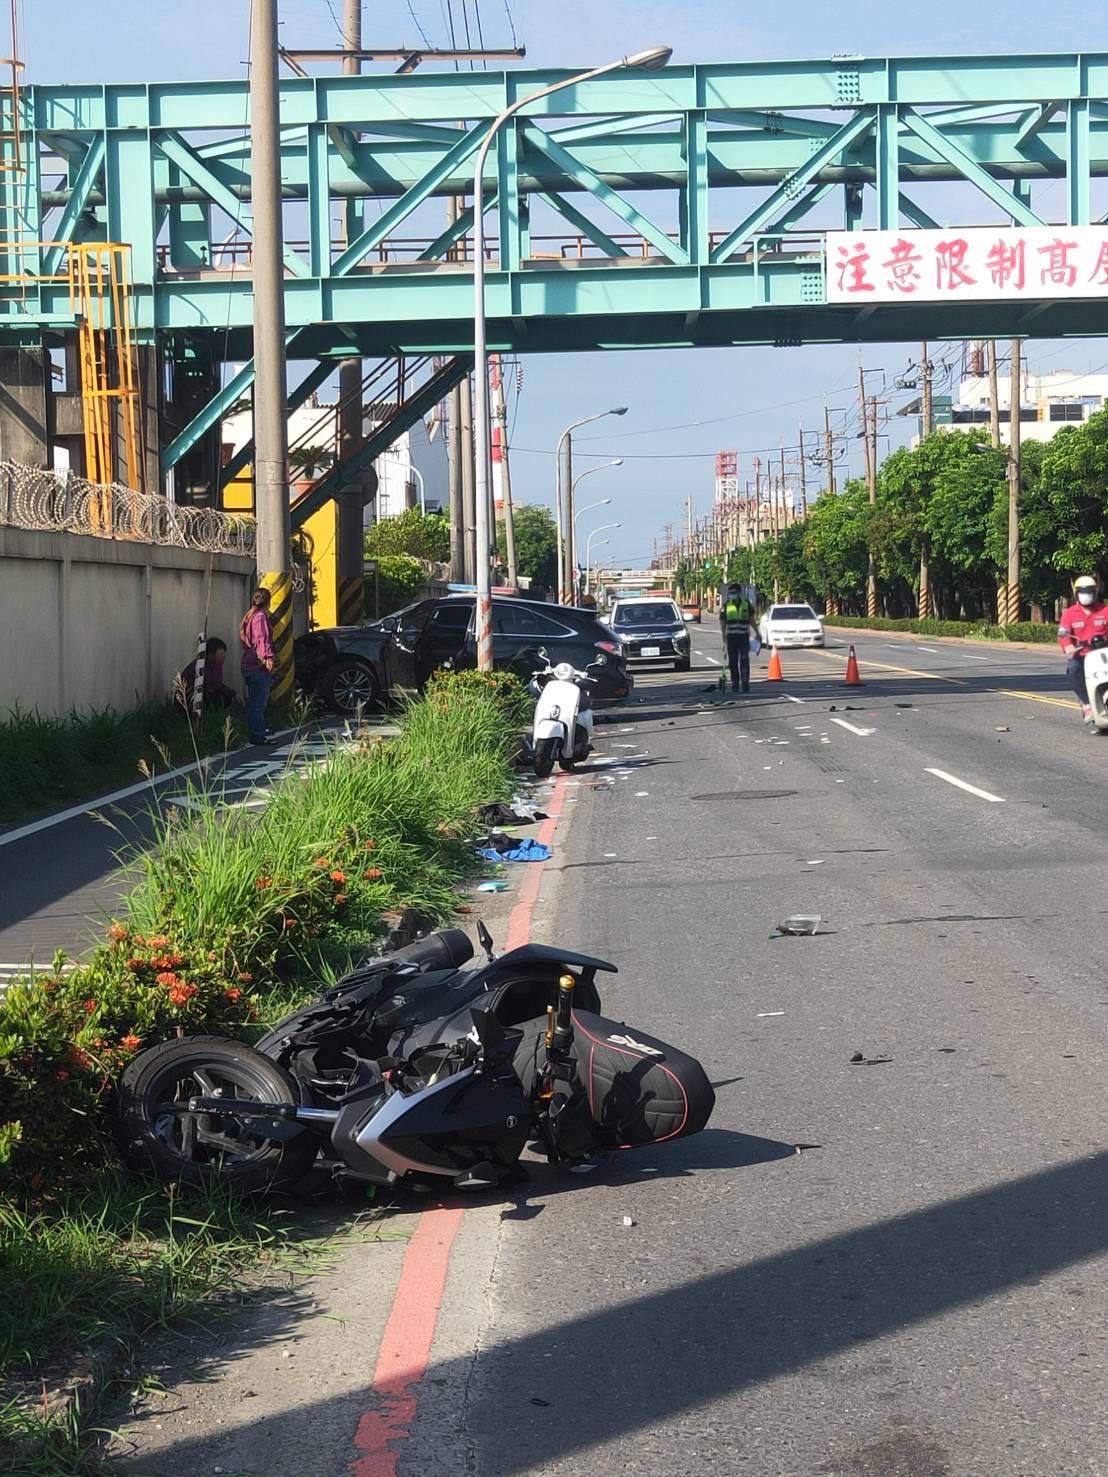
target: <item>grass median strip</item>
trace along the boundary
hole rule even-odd
[[[509,799],[515,782],[510,759],[525,696],[509,678],[465,673],[438,679],[402,716],[398,738],[333,749],[323,762],[285,775],[262,811],[222,809],[218,794],[197,790],[192,807],[169,807],[157,816],[157,842],[135,860],[142,878],[105,942],[85,964],[67,972],[58,967],[10,987],[0,1008],[0,1354],[0,1375],[25,1378],[47,1363],[75,1358],[95,1339],[129,1340],[225,1285],[229,1267],[270,1259],[287,1237],[271,1215],[220,1198],[183,1202],[118,1170],[104,1118],[113,1080],[133,1053],[181,1031],[250,1035],[343,970],[382,929],[382,915],[409,905],[441,921],[457,910],[456,884],[478,866],[465,837],[480,806]],[[83,1472],[82,1439],[57,1419],[14,1398],[0,1413],[0,1470]],[[36,1290],[29,1300],[17,1296],[30,1280]],[[35,1466],[41,1449],[56,1466]]]

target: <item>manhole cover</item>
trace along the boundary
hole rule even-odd
[[[799,792],[793,789],[761,789],[757,790],[737,790],[722,792],[705,793],[692,796],[693,800],[707,801],[726,800],[764,800],[794,796]]]

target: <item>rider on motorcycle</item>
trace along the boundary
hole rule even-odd
[[[1096,578],[1085,574],[1074,581],[1076,602],[1063,613],[1058,632],[1059,645],[1067,659],[1066,674],[1080,702],[1085,723],[1092,723],[1093,713],[1088,700],[1084,671],[1085,658],[1094,644],[1102,644],[1108,640],[1108,604],[1099,597]]]

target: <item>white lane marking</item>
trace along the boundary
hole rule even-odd
[[[703,656],[703,659],[714,665],[719,665],[721,664],[719,660],[711,656]],[[697,653],[697,655],[702,655],[701,653]]]
[[[974,786],[938,768],[927,768],[926,772],[933,775],[962,790],[992,803],[1005,803],[1004,798]]]
[[[794,703],[803,704],[806,700],[784,692],[781,696]]]
[[[965,660],[985,662],[989,661],[991,659],[980,656],[966,654],[962,654],[962,659]]]
[[[858,736],[863,737],[870,736],[876,732],[875,728],[865,727],[867,728],[858,727],[845,720],[837,718],[831,718],[830,721]]]
[[[931,654],[941,654],[941,652],[937,649],[921,646],[917,650]]]

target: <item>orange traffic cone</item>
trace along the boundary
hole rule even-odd
[[[860,675],[854,646],[850,644],[844,685],[863,685]]]
[[[778,648],[773,647],[771,651],[771,656],[769,661],[766,680],[769,681],[783,681],[783,675],[780,657]]]

